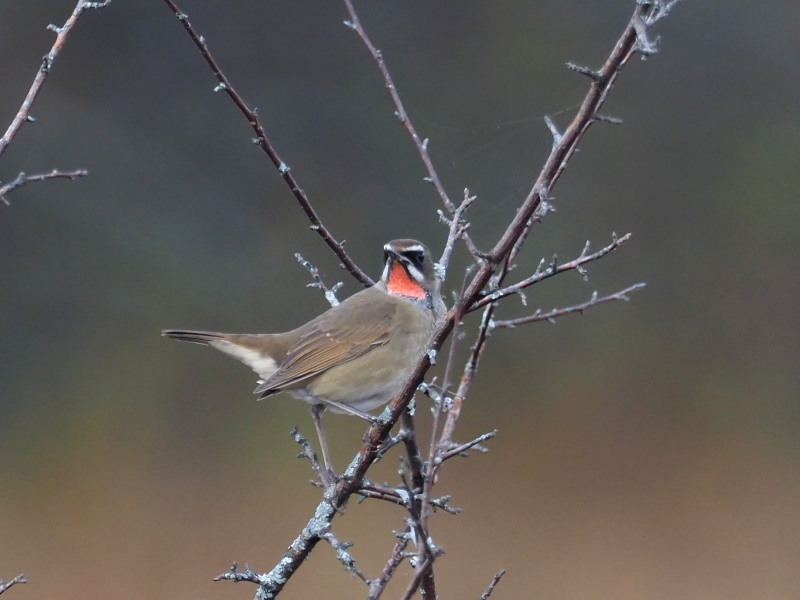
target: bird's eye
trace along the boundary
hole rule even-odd
[[[416,266],[421,266],[424,260],[424,253],[418,250],[416,251],[410,251],[405,254]]]

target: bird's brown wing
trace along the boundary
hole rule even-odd
[[[361,292],[307,324],[301,330],[301,337],[290,349],[276,372],[259,386],[254,392],[264,397],[280,391],[333,367],[354,359],[388,342],[394,307],[393,303],[370,302],[370,293],[359,299]]]

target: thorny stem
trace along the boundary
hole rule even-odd
[[[539,211],[546,208],[545,202],[591,124],[598,120],[599,113],[622,68],[635,52],[652,53],[655,47],[647,38],[647,28],[664,14],[664,4],[639,0],[630,21],[602,68],[591,76],[590,88],[577,114],[563,134],[555,134],[551,152],[535,183],[504,232],[489,253],[483,255],[478,267],[455,306],[451,308],[434,332],[428,344],[428,349],[411,372],[401,392],[395,396],[365,434],[365,442],[339,480],[326,488],[323,497],[314,514],[280,560],[269,573],[258,574],[251,572],[241,573],[232,568],[230,572],[220,575],[221,579],[253,581],[259,585],[258,598],[271,598],[278,594],[317,544],[330,530],[332,521],[350,497],[361,489],[367,470],[376,459],[393,425],[403,413],[431,364],[432,352],[439,350],[460,316],[476,305],[488,283],[519,249],[523,238]],[[208,53],[205,43],[188,24],[186,16],[179,11],[172,0],[164,0],[179,17],[219,79],[220,84],[249,118],[259,136],[259,140],[304,206],[311,207],[283,163],[268,143],[253,113],[229,87],[229,83]],[[462,399],[471,382],[485,346],[495,301],[488,299],[478,335],[457,393]],[[429,547],[403,597],[408,599],[420,588],[433,600],[435,593],[431,571],[435,555],[434,549]],[[417,542],[428,546],[429,535],[419,527],[419,517],[414,516],[418,503],[412,502],[409,508],[412,521],[411,526],[425,537]],[[452,432],[456,422],[455,408],[451,408],[441,439],[448,439],[444,432]],[[329,243],[338,256],[342,257],[341,245]],[[316,216],[311,221],[316,226],[323,227]],[[352,10],[352,0],[345,0],[348,10]],[[355,17],[352,26],[361,28]],[[425,151],[425,144],[419,141],[421,150]]]

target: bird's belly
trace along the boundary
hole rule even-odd
[[[394,394],[380,391],[373,395],[360,398],[354,401],[350,400],[342,403],[363,412],[367,412],[379,407],[389,402]],[[326,404],[330,398],[323,398],[315,395],[305,390],[288,390],[291,396],[309,403],[310,404]],[[334,405],[328,404],[327,408],[331,412],[339,414],[353,414]]]
[[[343,365],[334,372],[329,371],[318,377],[304,388],[289,390],[292,396],[313,404],[330,401],[348,405],[362,411],[370,411],[385,404],[402,389],[407,373],[397,369],[342,369]],[[335,413],[347,413],[330,405],[329,410]]]
[[[332,401],[348,405],[362,411],[372,410],[390,401],[401,389],[417,360],[427,338],[427,332],[421,332],[416,336],[398,336],[390,343],[377,348],[358,358],[332,368],[312,379],[301,389],[290,390],[294,396],[311,403]],[[332,406],[328,408],[333,412],[344,412]]]

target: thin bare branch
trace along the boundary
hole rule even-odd
[[[344,241],[338,242],[322,221],[305,193],[295,178],[288,164],[283,161],[270,141],[262,124],[255,110],[251,109],[235,89],[211,53],[204,37],[199,34],[190,23],[188,15],[181,10],[173,0],[163,0],[179,20],[197,47],[219,82],[214,91],[224,91],[247,119],[256,136],[254,142],[262,148],[276,168],[305,213],[311,224],[311,229],[317,232],[342,263],[343,267],[365,286],[372,286],[374,282],[353,260],[344,249]]]
[[[444,375],[441,393],[436,401],[434,401],[432,431],[427,463],[427,469],[423,483],[420,507],[420,528],[427,539],[428,535],[428,518],[432,512],[428,509],[429,500],[432,496],[432,488],[437,480],[438,472],[441,463],[438,459],[441,448],[440,432],[444,416],[450,409],[451,402],[448,398],[451,384],[451,374],[455,364],[459,329],[462,325],[460,303],[456,302],[456,311],[453,318],[453,334],[451,338],[447,362]],[[469,281],[470,268],[465,275],[460,295],[463,299],[464,289]],[[469,197],[465,192],[465,199]]]
[[[612,116],[600,114],[596,114],[594,117],[595,122],[602,122],[617,125],[622,124],[623,120],[620,118]]]
[[[370,582],[370,589],[366,600],[378,600],[382,594],[397,568],[405,558],[405,552],[411,536],[411,528],[408,524],[404,531],[397,533],[397,541],[379,577]]]
[[[594,291],[590,299],[584,303],[564,308],[557,308],[547,312],[543,312],[539,309],[532,315],[515,319],[505,320],[495,320],[490,325],[492,329],[505,328],[512,328],[522,325],[536,322],[547,321],[551,323],[555,323],[556,318],[569,314],[576,313],[582,314],[586,309],[606,303],[616,301],[629,301],[630,299],[628,295],[645,287],[646,283],[637,283],[615,293],[605,296],[598,296],[597,291]]]
[[[422,584],[423,580],[429,573],[432,568],[433,561],[433,557],[427,557],[418,567],[415,572],[414,576],[409,584],[402,597],[402,600],[410,600]],[[425,596],[427,597],[436,598],[435,594],[434,596]]]
[[[428,152],[429,139],[420,137],[405,108],[401,98],[381,52],[373,43],[363,27],[353,4],[352,0],[344,0],[350,19],[344,23],[356,32],[375,61],[388,89],[395,107],[395,114],[407,131],[413,142],[428,174],[424,179],[433,185],[449,215],[453,218],[457,212],[457,208],[447,193],[435,168]],[[478,254],[477,249],[465,229],[461,235],[471,253]]]
[[[220,574],[213,578],[213,581],[221,581],[223,580],[236,582],[247,581],[261,585],[263,576],[256,573],[249,564],[246,564],[244,571],[239,571],[237,563],[233,562],[228,571]]]
[[[468,394],[474,377],[477,372],[478,366],[486,347],[490,330],[489,326],[496,307],[496,303],[491,303],[484,310],[478,330],[470,355],[464,367],[458,389],[454,395],[440,437],[440,447],[445,448],[449,447],[452,443],[456,425],[460,416],[464,400]]]
[[[443,553],[434,543],[429,533],[426,521],[428,510],[427,495],[417,496],[409,488],[408,483],[401,472],[401,478],[411,499],[407,507],[408,515],[408,524],[412,526],[412,531],[414,535],[414,541],[417,548],[416,556],[411,558],[411,565],[419,570],[406,592],[420,588],[423,598],[437,598],[435,578],[433,567],[434,560]],[[427,486],[428,479],[424,482]],[[419,565],[425,565],[424,569]]]
[[[53,67],[69,36],[81,15],[87,10],[103,8],[109,4],[111,0],[107,0],[100,2],[88,2],[84,0],[79,0],[66,22],[60,27],[50,24],[47,29],[56,33],[56,38],[49,52],[44,56],[30,88],[17,113],[5,133],[0,140],[0,155],[2,155],[24,123],[35,121],[30,112],[33,104]]]
[[[416,428],[414,420],[410,410],[405,410],[402,415],[402,427],[400,433],[405,433],[403,440],[407,456],[407,465],[411,472],[412,490],[420,491],[424,484],[424,466],[422,462],[420,450],[416,434]]]
[[[463,237],[470,225],[464,219],[464,215],[473,202],[476,200],[476,196],[471,196],[468,189],[464,188],[464,198],[449,219],[442,211],[438,211],[440,220],[448,226],[448,235],[445,247],[439,260],[436,264],[438,278],[443,282],[445,280],[450,258],[454,249],[456,242]]]
[[[349,548],[353,545],[350,543],[344,543],[338,540],[332,532],[328,532],[322,536],[332,547],[335,551],[338,559],[349,573],[350,572],[369,585],[370,581],[356,565],[355,559],[349,551]]]
[[[364,498],[383,500],[398,505],[408,508],[412,502],[419,499],[418,495],[414,494],[412,490],[404,487],[395,487],[379,484],[365,480],[362,486],[356,493]],[[451,496],[446,495],[438,498],[432,498],[427,501],[428,505],[433,508],[442,510],[450,514],[455,515],[461,513],[462,509],[458,507],[450,506]]]
[[[17,584],[23,584],[28,583],[24,575],[25,574],[20,573],[9,581],[7,583],[0,579],[0,594]]]
[[[330,288],[326,286],[317,268],[311,262],[306,260],[300,253],[295,253],[295,258],[311,275],[314,281],[306,286],[309,287],[320,289],[323,293],[330,306],[335,306],[339,304],[336,293],[344,283],[338,282]]]
[[[27,175],[21,171],[13,181],[0,186],[0,201],[8,206],[10,205],[10,201],[6,197],[7,194],[29,183],[42,181],[50,179],[63,178],[73,180],[88,175],[88,171],[84,169],[80,169],[72,171],[61,171],[54,169],[48,173],[43,173],[32,175]]]
[[[590,68],[570,62],[566,63],[567,68],[588,77],[593,81],[598,81],[600,78],[600,73]]]
[[[498,290],[502,285],[508,275],[516,266],[517,259],[534,224],[538,223],[550,212],[554,210],[550,203],[542,200],[525,226],[504,260],[500,262],[499,267],[489,279],[488,288],[494,291]],[[562,134],[556,133],[560,138]]]
[[[382,458],[390,449],[399,444],[405,442],[408,437],[414,435],[413,431],[408,429],[404,423],[397,435],[392,436],[390,435],[379,450],[379,458]],[[413,426],[413,421],[411,423]]]
[[[295,425],[290,434],[294,441],[300,445],[303,449],[297,456],[299,458],[307,458],[309,461],[315,474],[320,482],[324,482],[327,476],[325,469],[321,464],[313,447],[309,441],[301,434]]]
[[[559,137],[558,143],[554,145],[536,181],[504,233],[487,256],[487,260],[481,267],[467,291],[465,301],[475,302],[494,273],[497,265],[507,258],[512,249],[525,234],[537,210],[547,199],[578,147],[581,140],[595,120],[613,87],[622,68],[640,48],[639,41],[643,22],[646,29],[650,16],[657,8],[651,3],[638,3],[626,27],[597,76],[591,80],[590,88],[576,115],[570,124]]]
[[[504,297],[504,293],[497,294],[498,288],[512,266],[532,225],[549,211],[548,197],[575,152],[583,136],[596,119],[621,70],[634,54],[640,50],[638,39],[641,35],[641,24],[649,18],[654,9],[651,4],[638,4],[625,29],[603,66],[591,80],[589,90],[573,120],[563,133],[557,131],[553,125],[554,136],[552,149],[536,181],[506,230],[482,263],[460,300],[465,308],[452,307],[448,317],[485,307],[477,338],[461,379],[458,391],[454,397],[441,436],[442,443],[451,441],[463,403],[486,345],[497,300]],[[482,296],[482,291],[491,280],[492,293]],[[443,325],[434,337],[434,345],[441,334],[448,335]],[[506,288],[507,293],[518,293],[525,285],[511,289]],[[571,266],[576,269],[581,264]]]
[[[387,67],[381,51],[374,45],[364,29],[354,7],[352,0],[344,0],[350,19],[344,23],[356,32],[363,42],[377,65],[396,108],[396,115],[408,132],[417,150],[428,173],[426,180],[433,185],[450,215],[455,215],[456,207],[449,197],[430,158],[427,148],[429,139],[421,139],[406,110],[398,92],[392,77]]]
[[[471,312],[512,294],[517,294],[527,287],[558,274],[573,270],[585,277],[586,273],[583,265],[601,258],[610,252],[620,247],[630,240],[632,234],[628,233],[620,237],[612,234],[612,242],[593,253],[589,253],[590,245],[588,241],[577,258],[560,265],[554,257],[550,264],[545,269],[543,260],[533,275],[514,284],[501,289],[497,289],[479,299],[470,308]]]
[[[501,569],[493,577],[492,581],[480,597],[480,600],[488,600],[497,585],[505,574],[507,570]]]
[[[410,505],[412,499],[411,495],[403,488],[396,488],[386,485],[379,484],[365,480],[360,488],[356,493],[364,498],[383,500],[395,504],[406,507]]]
[[[485,433],[468,442],[462,444],[454,445],[440,454],[438,458],[442,462],[456,456],[465,456],[467,451],[474,448],[483,452],[489,451],[479,445],[496,436],[498,432],[494,429],[493,431]]]

